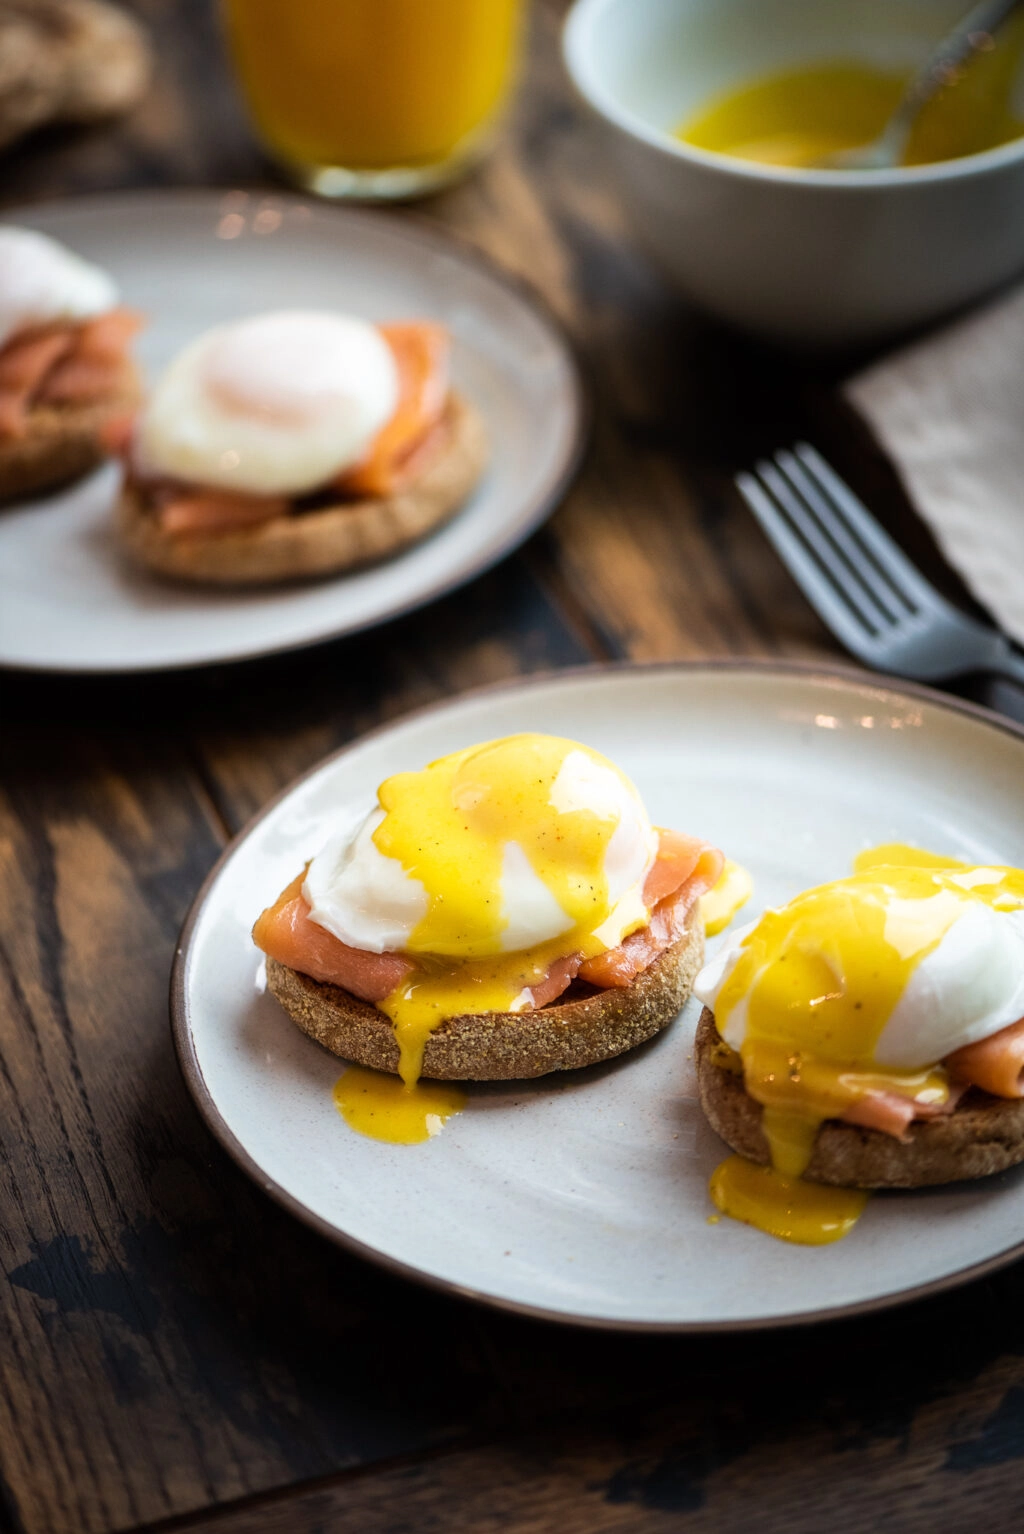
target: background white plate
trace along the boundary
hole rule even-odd
[[[923,690],[896,690],[855,674],[728,664],[615,669],[570,675],[468,697],[411,717],[341,751],[288,791],[232,845],[198,898],[182,938],[172,992],[178,1053],[199,1106],[222,1143],[267,1190],[331,1237],[414,1276],[509,1307],[589,1324],[680,1330],[769,1324],[867,1308],[963,1278],[1022,1250],[1024,1171],[928,1193],[875,1196],[850,1238],[824,1249],[785,1245],[726,1218],[711,1226],[706,1182],[725,1149],[700,1115],[689,1055],[698,1006],[691,1001],[679,1023],[649,1045],[604,1066],[530,1082],[471,1086],[469,1106],[436,1139],[412,1148],[380,1144],[348,1130],[331,1103],[341,1063],[298,1031],[261,987],[261,963],[248,935],[254,918],[326,839],[333,815],[351,802],[369,801],[382,778],[478,740],[529,729],[573,736],[612,756],[636,782],[655,822],[709,836],[752,871],[756,886],[749,914],[846,871],[859,848],[897,839],[977,861],[1024,865],[1024,730]]]
[[[329,580],[252,593],[221,593],[169,583],[135,570],[120,556],[108,524],[119,472],[110,466],[56,496],[0,511],[0,664],[58,672],[128,672],[192,666],[274,652],[357,631],[429,601],[478,574],[521,542],[552,509],[577,464],[583,432],[580,387],[572,357],[551,321],[482,258],[406,216],[319,207],[286,197],[231,192],[134,194],[4,211],[4,219],[51,234],[112,272],[126,303],[142,310],[149,320],[137,350],[151,380],[184,343],[212,324],[272,307],[336,308],[377,320],[425,316],[444,321],[455,337],[454,380],[485,414],[493,450],[487,475],[465,509],[452,522],[404,554],[367,570]]]

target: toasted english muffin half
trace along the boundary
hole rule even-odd
[[[626,988],[600,990],[533,1011],[463,1015],[445,1020],[428,1038],[422,1068],[423,1077],[456,1080],[510,1080],[537,1077],[554,1071],[580,1068],[612,1058],[648,1040],[672,1022],[687,999],[704,957],[703,924],[695,917],[693,925]],[[330,1051],[349,1061],[397,1074],[400,1053],[391,1022],[383,1012],[338,987],[320,982],[267,958],[268,987],[298,1027]]]
[[[317,509],[290,513],[244,529],[205,533],[169,533],[163,529],[142,488],[131,482],[124,487],[117,510],[117,527],[123,544],[133,557],[153,571],[189,581],[225,585],[265,584],[328,575],[374,562],[399,552],[451,518],[458,511],[479,480],[489,457],[485,425],[478,411],[465,398],[452,393],[446,412],[447,440],[415,480],[394,495],[345,501]]]
[[[126,360],[116,389],[91,404],[41,405],[29,409],[22,436],[0,439],[0,503],[36,494],[77,478],[90,471],[111,454],[101,438],[105,426],[137,408],[141,398],[141,384],[134,364]]]
[[[905,1142],[882,1132],[834,1120],[826,1121],[819,1130],[810,1164],[803,1176],[809,1181],[836,1186],[862,1188],[915,1188],[980,1178],[1024,1162],[1024,1101],[998,1098],[972,1087],[950,1115],[912,1123]],[[705,1008],[698,1024],[694,1052],[701,1105],[710,1124],[731,1149],[759,1165],[768,1165],[770,1151],[761,1127],[762,1107],[747,1093],[735,1053],[720,1039],[712,1012]]]

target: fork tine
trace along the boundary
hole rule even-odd
[[[860,500],[816,450],[805,441],[795,446],[795,454],[820,489],[828,498],[892,585],[906,595],[913,607],[950,607],[945,599],[921,573]]]
[[[762,482],[785,512],[789,521],[817,559],[818,564],[841,595],[859,614],[869,628],[879,633],[895,622],[894,603],[890,595],[888,607],[861,572],[859,560],[850,560],[832,538],[812,509],[787,476],[777,458],[775,462],[761,461],[757,466],[757,472]]]
[[[780,450],[775,456],[774,461],[779,470],[819,524],[835,548],[836,554],[846,565],[861,586],[870,593],[890,622],[905,620],[916,612],[916,606],[858,539],[839,508],[831,500],[792,451]]]
[[[763,530],[807,598],[826,624],[852,652],[869,658],[876,648],[871,627],[843,595],[790,524],[761,481],[751,473],[740,473],[735,480],[738,489]]]

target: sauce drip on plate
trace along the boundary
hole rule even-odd
[[[394,1144],[417,1144],[436,1136],[452,1116],[462,1111],[467,1095],[457,1087],[434,1081],[420,1082],[410,1087],[396,1077],[358,1066],[350,1066],[338,1080],[333,1090],[333,1100],[340,1114],[351,1128],[368,1137]]]
[[[732,1155],[713,1172],[709,1187],[712,1199],[719,1210],[770,1235],[798,1244],[823,1245],[839,1240],[849,1232],[863,1211],[869,1195],[861,1190],[826,1187],[783,1176],[772,1168],[758,1166],[737,1155]]]

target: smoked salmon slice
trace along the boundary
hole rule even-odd
[[[579,979],[602,988],[625,988],[684,932],[689,914],[696,901],[718,882],[724,863],[724,855],[717,849],[702,841],[679,832],[663,830],[659,831],[659,851],[644,884],[644,898],[651,912],[647,926],[630,935],[618,947],[585,961],[579,970]]]
[[[55,362],[71,349],[74,340],[70,330],[64,329],[57,331],[35,332],[12,339],[0,352],[0,389],[33,393]]]
[[[27,411],[36,404],[81,404],[101,399],[115,390],[128,344],[143,322],[141,316],[127,309],[116,309],[84,323],[41,327],[14,337],[0,352],[0,437],[20,436],[24,431]]]
[[[175,534],[225,532],[254,525],[288,513],[290,503],[285,497],[255,496],[227,491],[199,490],[194,492],[174,495],[159,505],[157,515],[163,531]]]
[[[677,831],[658,828],[658,853],[645,881],[644,894],[645,903],[652,908],[696,874],[709,881],[708,890],[717,882],[724,865],[724,854],[702,840]]]
[[[38,389],[36,403],[86,403],[113,392],[124,364],[129,343],[143,325],[142,315],[125,308],[118,308],[79,325],[70,331],[70,345],[65,354],[57,359]]]
[[[900,1140],[906,1140],[908,1127],[914,1120],[925,1120],[950,1115],[967,1088],[967,1083],[951,1083],[948,1099],[943,1103],[921,1103],[895,1092],[872,1090],[846,1107],[841,1116],[843,1121],[886,1133]]]
[[[683,935],[689,914],[698,898],[708,890],[713,882],[695,874],[656,905],[646,926],[628,936],[619,946],[587,960],[580,966],[579,979],[603,989],[628,987],[638,975],[650,966],[659,955]]]
[[[14,339],[0,353],[0,437],[18,437],[24,433],[27,412],[34,396],[40,388],[46,376],[58,361],[71,349],[72,337],[68,329],[58,332],[38,333]]]
[[[577,952],[552,962],[545,977],[530,988],[534,1009],[548,1005],[566,990],[576,976],[599,988],[624,988],[662,952],[681,936],[694,903],[718,880],[724,855],[702,842],[670,831],[659,832],[659,855],[645,883],[645,900],[648,888],[670,890],[654,907],[647,926],[629,937],[619,947],[584,962]],[[302,895],[303,872],[258,919],[252,933],[257,946],[281,963],[322,982],[336,984],[369,1003],[381,1001],[402,983],[416,967],[414,961],[400,953],[375,954],[347,946],[310,919],[309,906]]]
[[[379,326],[396,360],[399,380],[399,402],[393,415],[379,432],[362,462],[339,476],[336,485],[348,495],[384,496],[392,493],[419,471],[423,456],[420,451],[440,428],[449,396],[450,337],[444,327],[426,321]]]
[[[915,1117],[915,1102],[896,1093],[880,1092],[871,1092],[860,1098],[846,1108],[841,1116],[845,1122],[886,1133],[899,1140],[905,1140],[908,1127]]]
[[[309,918],[310,907],[300,892],[306,875],[304,870],[282,893],[277,902],[262,913],[253,928],[253,938],[259,948],[279,962],[323,983],[337,984],[361,999],[373,1003],[381,1001],[401,984],[414,967],[410,960],[397,953],[377,954],[349,947]]]
[[[529,988],[535,1010],[548,1005],[564,993],[580,970],[583,955],[573,954],[557,960],[551,965],[545,978]]]
[[[1024,1017],[985,1039],[957,1050],[948,1056],[945,1063],[950,1072],[959,1080],[981,1088],[993,1095],[1006,1098],[1019,1098],[1024,1096]]]
[[[112,456],[123,456],[128,452],[133,436],[136,413],[129,411],[106,419],[100,427],[98,434],[105,451]]]
[[[444,414],[448,397],[448,359],[451,344],[444,328],[427,322],[379,327],[394,354],[399,371],[399,402],[395,412],[378,434],[363,462],[339,475],[334,487],[347,495],[386,496],[417,475],[445,433]],[[223,532],[254,525],[288,513],[291,504],[287,499],[199,489],[190,490],[165,500],[157,512],[162,528],[169,533]]]
[[[76,351],[57,362],[36,394],[34,404],[76,404],[87,403],[112,393],[117,387],[121,363],[80,357]]]
[[[117,363],[123,362],[129,343],[145,324],[143,314],[125,307],[119,307],[81,324],[77,333],[76,355],[83,360]]]

